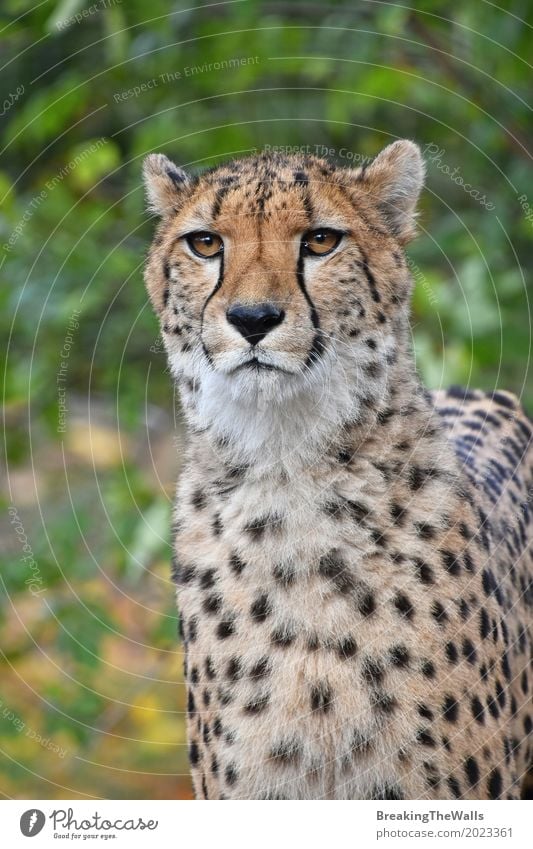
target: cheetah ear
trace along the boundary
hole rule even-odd
[[[175,213],[179,206],[179,198],[183,191],[190,183],[190,179],[187,173],[177,166],[163,154],[149,154],[143,162],[143,176],[147,199],[148,211],[163,217]]]
[[[416,220],[416,206],[424,182],[425,166],[419,147],[409,140],[398,140],[380,152],[370,165],[359,170],[359,184],[369,192],[372,199],[387,222],[390,229],[402,244],[410,241],[416,234],[415,224]]]

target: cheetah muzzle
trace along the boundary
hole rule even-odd
[[[533,593],[529,532],[533,494],[531,428],[516,399],[509,393],[456,390],[427,393],[418,382],[410,345],[409,307],[412,282],[402,247],[415,235],[416,206],[425,171],[417,145],[401,140],[384,149],[366,168],[339,168],[312,156],[261,155],[227,163],[194,177],[160,155],[148,155],[143,169],[150,210],[161,218],[144,274],[179,392],[190,438],[175,507],[173,579],[176,583],[187,680],[189,756],[197,797],[209,799],[516,799],[531,757],[530,629]]]

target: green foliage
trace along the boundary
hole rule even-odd
[[[457,383],[514,390],[533,412],[533,386],[528,368],[531,335],[528,293],[532,224],[520,195],[528,194],[529,60],[532,6],[513,0],[491,5],[467,0],[455,8],[441,0],[425,0],[413,10],[403,3],[358,3],[348,0],[318,4],[264,0],[198,6],[165,0],[92,3],[70,0],[37,4],[7,0],[2,5],[3,89],[0,106],[4,150],[0,167],[0,311],[9,484],[0,497],[18,505],[44,582],[46,603],[28,597],[20,548],[8,521],[1,587],[8,598],[0,623],[9,656],[36,693],[32,695],[14,679],[6,686],[13,706],[37,728],[45,699],[43,730],[62,738],[71,755],[63,761],[49,757],[42,768],[44,788],[31,772],[43,750],[0,722],[0,738],[18,742],[20,763],[5,780],[7,795],[65,795],[63,788],[100,795],[184,795],[187,787],[143,774],[184,771],[183,717],[171,684],[181,672],[173,652],[176,621],[168,579],[170,504],[175,470],[163,448],[174,428],[171,386],[142,279],[142,264],[153,226],[145,212],[140,178],[141,160],[150,151],[162,151],[194,170],[272,144],[333,148],[338,163],[352,166],[398,137],[412,137],[425,150],[428,167],[427,189],[421,203],[420,238],[407,248],[415,280],[413,323],[418,367],[429,386]],[[80,766],[73,754],[104,764],[108,755],[129,773]],[[59,429],[58,389],[66,388],[66,430]],[[21,632],[14,611],[23,605],[29,633]],[[50,655],[40,674],[39,646]]]

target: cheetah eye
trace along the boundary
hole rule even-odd
[[[204,231],[187,234],[185,238],[189,247],[194,254],[202,258],[212,258],[222,253],[224,247],[222,238],[216,234]]]
[[[302,238],[302,247],[305,253],[309,255],[324,256],[330,253],[338,246],[343,234],[334,230],[325,228],[312,231],[308,231]]]

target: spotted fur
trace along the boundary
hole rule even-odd
[[[189,432],[186,465],[179,484],[176,507],[173,576],[176,583],[187,678],[189,753],[196,794],[201,799],[516,799],[531,758],[531,613],[533,605],[530,535],[533,493],[531,427],[512,394],[457,390],[430,394],[419,385],[410,348],[409,309],[411,282],[402,247],[414,234],[415,207],[424,173],[417,146],[397,141],[362,170],[339,169],[315,157],[263,155],[225,164],[192,178],[159,154],[147,158],[144,170],[150,209],[162,217],[146,265],[146,282],[180,392]],[[251,305],[267,301],[283,312],[285,318],[254,347],[228,322],[227,311],[235,302]],[[344,233],[338,248],[325,257],[305,256],[301,234],[322,226]],[[203,260],[188,250],[185,234],[205,230],[221,235],[225,251],[215,259]]]

